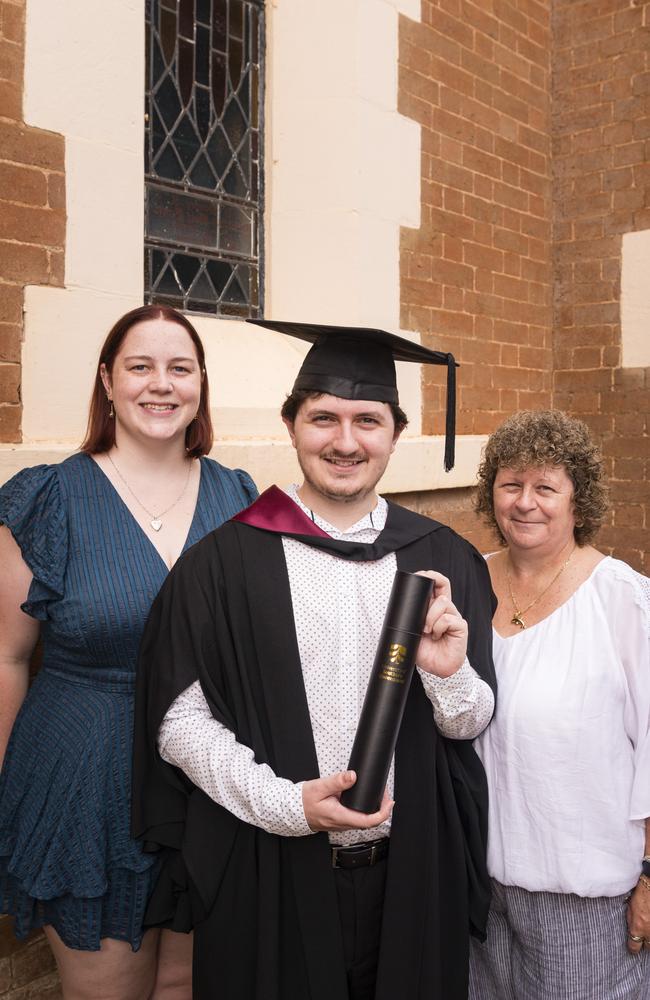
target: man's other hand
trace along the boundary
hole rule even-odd
[[[354,771],[344,771],[322,778],[304,781],[302,788],[303,808],[308,825],[313,832],[324,831],[343,831],[376,827],[387,820],[391,814],[394,804],[385,791],[380,810],[369,815],[343,806],[340,801],[341,793],[356,783],[356,775]]]
[[[424,671],[442,677],[451,676],[463,663],[467,652],[468,629],[467,623],[462,617],[452,601],[450,581],[443,575],[434,571],[419,571],[418,575],[426,576],[434,582],[433,592],[415,662]]]

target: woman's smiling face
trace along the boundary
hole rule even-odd
[[[498,468],[493,487],[494,511],[498,526],[508,546],[519,549],[540,549],[552,554],[566,546],[574,535],[575,519],[572,482],[563,466],[546,465],[539,467],[531,467],[521,470],[505,467]]]
[[[196,351],[189,333],[180,325],[165,319],[152,319],[135,324],[127,333],[116,356],[110,373],[103,368],[101,374],[108,395],[112,397],[116,423],[116,435],[123,434],[145,441],[166,441],[184,437],[186,428],[197,413],[200,399],[202,375]]]

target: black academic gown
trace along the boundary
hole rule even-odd
[[[148,909],[147,923],[195,931],[194,997],[199,1000],[348,1000],[334,879],[327,836],[280,837],[238,820],[160,759],[156,749],[157,730],[174,698],[198,678],[213,714],[278,775],[296,782],[320,776],[301,670],[281,534],[232,520],[199,542],[178,561],[153,606],[143,640],[136,699],[136,735],[134,759],[133,830],[149,850],[164,850],[163,870]],[[470,742],[444,739],[437,731],[429,701],[416,673],[410,690],[395,754],[395,797],[376,994],[377,1000],[461,1000],[467,996],[468,933],[483,937],[489,902],[489,882],[485,865],[487,789],[482,767]],[[493,597],[485,562],[472,546],[448,528],[390,503],[386,527],[372,547],[290,533],[306,543],[332,549],[333,557],[374,558],[395,550],[400,570],[436,569],[450,578],[454,602],[469,623],[469,660],[481,676],[494,688],[491,640]]]

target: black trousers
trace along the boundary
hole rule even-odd
[[[344,948],[344,954],[349,990],[349,1000],[374,1000],[378,960],[386,876],[387,858],[374,865],[352,870],[334,869]]]

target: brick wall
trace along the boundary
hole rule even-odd
[[[620,369],[621,337],[619,314],[622,233],[650,228],[650,4],[645,0],[556,0],[554,11],[554,153],[555,325],[555,404],[585,419],[601,442],[610,478],[612,507],[610,522],[600,533],[599,546],[650,573],[650,427],[650,369]]]
[[[458,429],[460,433],[488,433],[512,410],[550,405],[552,385],[550,86],[550,20],[548,0],[476,0],[423,0],[421,24],[402,16],[400,27],[399,110],[422,126],[422,201],[420,230],[403,230],[401,253],[401,326],[422,333],[425,344],[453,352],[462,366],[459,372]],[[425,374],[423,432],[442,432],[443,372],[433,369]]]
[[[420,332],[428,345],[453,351],[460,362],[459,433],[487,433],[514,410],[554,405],[586,420],[602,445],[611,486],[612,512],[597,544],[648,573],[650,566],[650,503],[649,370],[621,369],[619,306],[622,233],[650,227],[650,3],[646,0],[556,0],[551,20],[551,0],[422,0],[422,24],[403,17],[400,24],[400,110],[422,126],[422,213],[420,230],[403,230],[401,253],[401,326]],[[425,374],[424,433],[442,431],[443,374],[435,369]],[[448,513],[470,536],[483,537],[471,514],[470,493],[460,490]],[[440,508],[431,496],[433,513]]]
[[[449,526],[468,540],[481,552],[489,552],[498,549],[498,543],[492,531],[475,517],[472,504],[473,489],[467,488],[417,492],[395,495],[388,498],[421,514],[439,521]]]
[[[65,225],[64,145],[62,136],[24,125],[22,118],[25,0],[0,0],[0,442],[18,442],[21,438],[20,371],[23,289],[26,284],[63,284]]]

